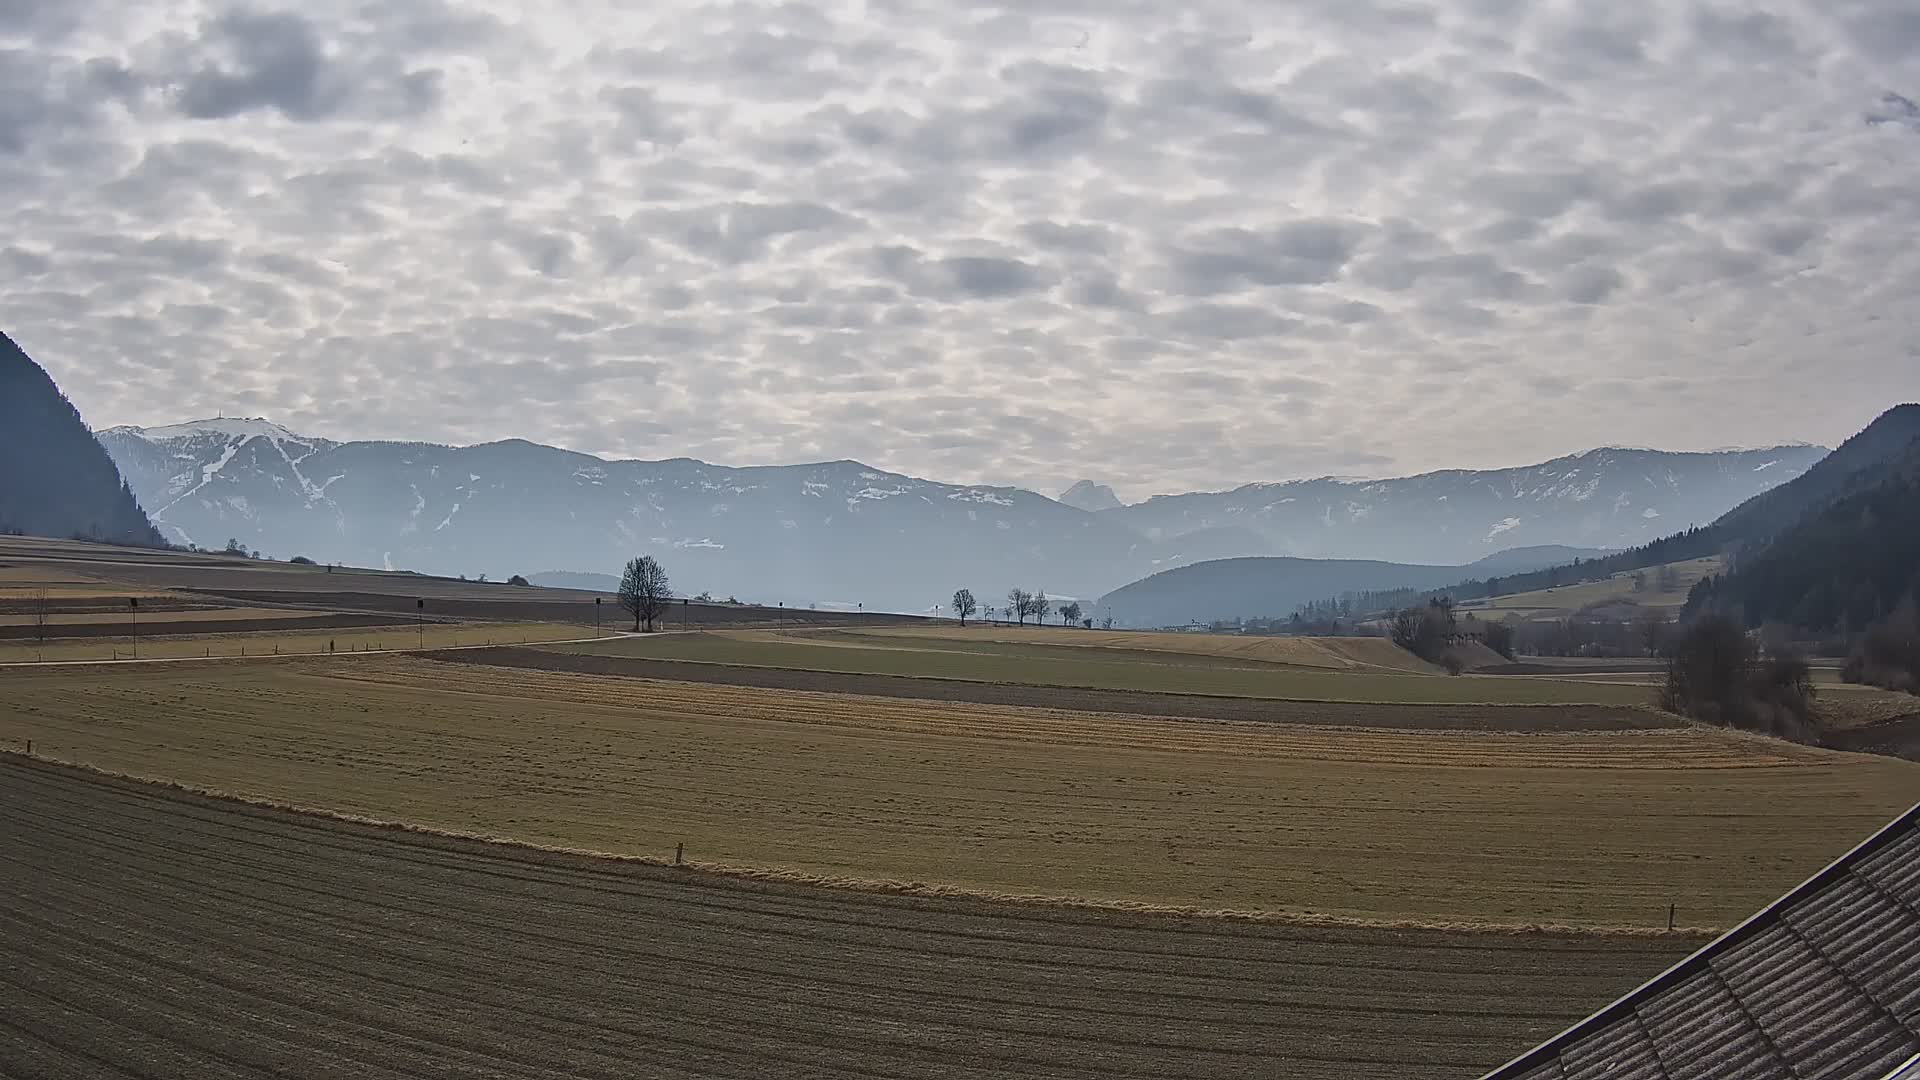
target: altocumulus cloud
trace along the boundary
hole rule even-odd
[[[238,5],[127,0],[0,0],[0,187],[11,225],[0,244],[0,318],[99,424],[164,422],[225,408],[338,438],[396,436],[466,442],[517,435],[599,453],[748,462],[854,457],[923,476],[1058,486],[1085,473],[1133,494],[1289,476],[1501,464],[1617,441],[1680,447],[1840,437],[1920,383],[1912,298],[1920,279],[1920,23],[1909,0],[1759,6],[1692,0],[1597,5],[1499,0],[1116,3],[826,2],[635,4],[605,0],[326,0]]]

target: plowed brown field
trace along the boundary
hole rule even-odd
[[[48,1080],[88,1077],[517,1078],[936,1078],[962,1080],[1153,1078],[1461,1078],[1475,1076],[1657,971],[1699,942],[1689,937],[1322,928],[869,894],[770,884],[388,830],[220,801],[0,756],[0,1075]]]
[[[944,885],[984,895],[1040,895],[1187,908],[1326,913],[1383,920],[1660,926],[1675,902],[1683,925],[1728,925],[1772,899],[1913,800],[1920,766],[1696,729],[1560,733],[1434,732],[1215,722],[619,679],[371,657],[0,672],[0,738],[35,739],[37,752],[117,771],[384,819],[587,850],[665,856],[681,841],[696,862],[895,887]]]

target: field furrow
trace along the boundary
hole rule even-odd
[[[684,1076],[1045,1077],[1468,1076],[1668,962],[1697,938],[1574,933],[1524,934],[1299,926],[821,890],[472,842],[273,811],[6,757],[0,757],[0,949],[0,1067],[21,1075],[545,1077]]]
[[[1313,913],[1389,921],[1660,926],[1674,903],[1682,925],[1727,925],[1791,885],[1915,798],[1920,774],[1913,763],[1837,753],[1695,727],[1605,731],[1425,731],[1183,719],[652,681],[368,657],[262,663],[0,672],[0,739],[35,740],[36,754],[281,803],[564,848],[666,859],[680,843],[700,865],[893,891],[958,890],[985,897],[1034,896],[1191,909]]]

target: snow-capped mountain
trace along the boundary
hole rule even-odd
[[[170,541],[218,549],[230,539],[272,555],[499,578],[554,568],[614,574],[634,554],[654,553],[666,564],[677,592],[711,591],[766,602],[863,604],[895,610],[925,610],[965,585],[989,602],[1015,583],[1080,597],[1165,566],[1180,553],[1032,492],[1014,488],[949,485],[881,471],[850,461],[734,469],[691,460],[611,461],[517,440],[466,447],[384,442],[337,443],[299,436],[266,421],[226,419],[152,428],[114,428],[98,435]],[[1231,554],[1196,542],[1188,559]]]
[[[677,591],[792,604],[860,603],[890,610],[928,610],[963,585],[991,604],[1013,584],[1088,599],[1150,573],[1204,560],[1250,555],[1335,555],[1419,563],[1465,563],[1502,549],[1535,543],[1619,547],[1711,519],[1751,494],[1797,475],[1824,451],[1805,447],[1711,455],[1604,450],[1527,469],[1446,473],[1367,483],[1320,480],[1160,498],[1092,513],[1019,488],[946,484],[878,470],[853,461],[733,469],[692,460],[611,461],[518,440],[463,447],[391,442],[332,443],[255,418],[105,430],[98,437],[168,540],[218,549],[230,539],[272,555],[494,578],[556,570],[613,574],[632,555],[654,553],[667,565]]]
[[[1482,471],[1450,470],[1390,480],[1319,479],[1247,485],[1230,491],[1157,496],[1145,502],[1102,511],[1098,516],[1125,526],[1150,539],[1164,540],[1199,530],[1235,527],[1261,535],[1274,553],[1311,558],[1374,559],[1418,563],[1468,563],[1509,547],[1552,544],[1600,548],[1629,548],[1713,519],[1748,498],[1798,476],[1829,452],[1818,446],[1784,445],[1767,449],[1685,453],[1607,447],[1526,467]]]

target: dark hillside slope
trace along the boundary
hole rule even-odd
[[[4,334],[0,332],[0,530],[61,538],[73,536],[140,546],[158,546],[162,540],[122,479],[111,458],[44,370]]]
[[[1487,580],[1468,580],[1449,586],[1446,590],[1457,599],[1476,599],[1491,595],[1507,595],[1603,578],[1618,573],[1728,552],[1743,560],[1760,555],[1772,540],[1805,519],[1815,516],[1849,495],[1871,489],[1889,476],[1895,463],[1907,457],[1915,440],[1920,438],[1920,404],[1902,404],[1888,410],[1803,474],[1737,506],[1706,527],[1674,534],[1643,546],[1576,565],[1564,565]]]
[[[1757,554],[1742,561],[1734,573],[1701,582],[1689,598],[1688,613],[1713,608],[1740,612],[1750,626],[1773,620],[1806,629],[1855,631],[1882,619],[1920,591],[1920,438],[1915,439],[1893,460],[1873,463],[1855,473],[1856,480],[1871,476],[1877,481],[1844,495],[1798,521]]]
[[[1891,408],[1798,477],[1752,498],[1727,512],[1714,523],[1715,532],[1724,540],[1750,545],[1764,543],[1789,529],[1807,515],[1815,513],[1841,497],[1878,483],[1888,463],[1902,457],[1920,434],[1920,404],[1908,403]]]

